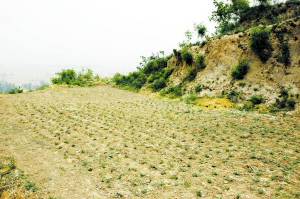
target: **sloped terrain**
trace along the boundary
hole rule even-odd
[[[278,98],[281,89],[291,88],[291,93],[295,94],[300,93],[300,42],[299,38],[300,32],[300,17],[284,21],[275,26],[271,25],[267,27],[272,30],[270,41],[272,46],[271,56],[266,62],[262,62],[257,54],[256,54],[249,48],[250,34],[250,30],[246,30],[232,35],[226,35],[220,38],[214,38],[208,41],[203,47],[195,46],[189,48],[189,51],[192,52],[195,60],[198,53],[204,55],[204,61],[206,68],[199,71],[194,81],[186,84],[186,90],[193,90],[198,85],[204,85],[207,89],[203,90],[198,96],[216,96],[229,93],[233,91],[242,92],[242,98],[237,102],[244,102],[254,95],[264,95],[267,104],[275,103],[276,98]],[[186,75],[188,68],[196,68],[194,62],[191,67],[184,62],[180,62],[175,56],[168,61],[168,67],[175,67],[173,74],[169,78],[173,80],[170,84],[178,85]],[[241,80],[232,81],[233,79],[230,74],[231,69],[244,59],[249,61],[250,69],[247,75]],[[289,53],[290,51],[290,64],[285,64],[278,61],[281,52],[278,36],[282,31],[284,28],[284,37],[287,38]],[[239,86],[240,82],[244,86]]]
[[[300,119],[289,116],[276,116],[230,110],[224,111],[204,111],[181,102],[171,102],[150,98],[142,95],[105,86],[89,88],[65,88],[54,90],[49,89],[28,93],[9,95],[0,98],[0,153],[5,156],[14,156],[16,163],[45,194],[60,198],[195,198],[201,196],[205,198],[234,198],[239,196],[243,198],[299,197],[300,172],[299,168],[300,158]]]

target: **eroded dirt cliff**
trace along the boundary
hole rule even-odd
[[[280,89],[289,89],[292,95],[299,93],[300,85],[300,42],[299,38],[300,34],[300,17],[282,22],[276,26],[271,25],[266,27],[272,30],[270,39],[272,47],[272,55],[266,62],[262,62],[257,54],[256,54],[249,48],[250,34],[250,30],[230,35],[226,35],[220,38],[214,38],[210,40],[201,48],[197,46],[190,47],[188,50],[193,53],[194,61],[198,53],[202,53],[204,56],[205,69],[198,71],[197,75],[194,81],[185,83],[186,91],[193,90],[194,87],[200,84],[205,85],[207,89],[205,89],[197,95],[200,96],[216,96],[234,91],[242,93],[242,97],[237,102],[242,102],[249,99],[252,95],[258,95],[262,94],[266,100],[266,104],[274,103],[279,94]],[[193,66],[187,66],[186,63],[178,61],[175,56],[168,61],[168,67],[176,67],[171,77],[172,80],[170,84],[178,85],[186,74],[187,68],[191,67],[196,68],[193,62]],[[280,54],[280,43],[277,35],[282,32],[282,28],[286,28],[284,34],[288,41],[288,46],[290,54],[290,64],[285,64],[278,61]],[[232,81],[233,79],[230,74],[230,70],[239,63],[243,58],[249,61],[250,69],[244,79]]]

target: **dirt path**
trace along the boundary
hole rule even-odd
[[[194,109],[183,103],[168,102],[113,88],[100,86],[92,88],[69,88],[54,90],[46,90],[7,96],[0,99],[0,154],[7,156],[14,156],[18,167],[29,175],[29,179],[49,195],[59,198],[114,198],[122,196],[126,198],[194,198],[200,195],[207,198],[234,198],[239,194],[244,198],[269,198],[279,194],[294,197],[299,187],[300,182],[299,167],[300,159],[299,155],[300,141],[299,137],[300,125],[296,119],[234,111],[205,112]],[[280,186],[285,187],[278,192]]]

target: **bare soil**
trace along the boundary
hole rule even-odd
[[[45,197],[70,198],[198,198],[201,194],[203,198],[235,198],[239,195],[243,198],[297,198],[300,193],[300,123],[298,118],[243,112],[231,109],[220,111],[205,111],[180,102],[169,102],[106,86],[100,86],[91,88],[65,88],[2,96],[0,100],[0,154],[4,156],[14,156],[17,166],[26,173],[33,182],[45,193]]]

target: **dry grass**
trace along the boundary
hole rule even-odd
[[[24,176],[23,172],[17,169],[13,157],[6,157],[0,156],[0,198],[3,199],[38,199],[45,198],[45,195],[43,198],[41,194],[42,193],[36,192],[37,187],[34,186],[34,184],[28,184],[32,182],[26,181],[26,177]],[[34,189],[34,192],[32,192],[32,189]]]
[[[90,88],[64,88],[26,93],[0,98],[1,133],[0,140],[0,152],[14,155],[19,166],[30,174],[29,178],[54,196],[66,198],[111,198],[115,197],[134,198],[195,198],[201,195],[207,198],[235,198],[239,195],[243,198],[294,198],[299,196],[300,172],[299,166],[300,160],[299,120],[289,116],[284,117],[243,112],[229,109],[222,111],[207,111],[193,107],[182,102],[170,102],[105,86]],[[214,105],[224,103],[216,101]]]

